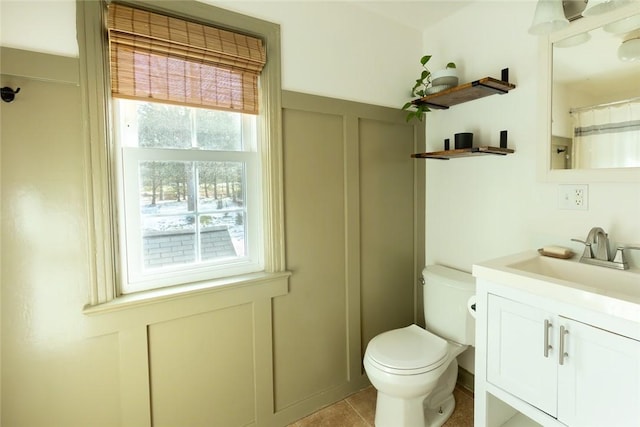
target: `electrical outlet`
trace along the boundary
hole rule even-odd
[[[559,190],[558,194],[559,198],[559,209],[568,210],[588,210],[588,185],[563,185],[559,185]]]

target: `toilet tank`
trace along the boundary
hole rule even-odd
[[[475,295],[475,279],[471,274],[439,265],[431,265],[424,268],[423,272],[424,284],[423,293],[424,309],[426,329],[445,339],[466,345],[475,345],[475,320],[470,314],[467,308],[467,304],[471,296]]]

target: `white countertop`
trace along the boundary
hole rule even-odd
[[[579,263],[579,254],[568,260],[541,256],[537,251],[528,251],[483,262],[473,266],[473,274],[476,278],[499,284],[540,296],[601,313],[616,318],[637,323],[640,331],[640,273],[639,269],[621,270]]]

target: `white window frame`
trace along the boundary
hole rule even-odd
[[[123,294],[187,283],[257,272],[264,269],[261,226],[262,210],[260,183],[261,168],[259,154],[260,145],[254,135],[258,121],[244,113],[241,124],[244,150],[230,151],[191,149],[151,148],[132,146],[122,143],[122,138],[137,138],[137,133],[133,132],[126,136],[120,134],[121,129],[137,129],[137,119],[132,117],[126,120],[120,110],[121,100],[113,100],[117,126],[114,133],[117,141],[118,166],[118,196],[120,227],[119,234],[122,263],[121,280],[121,290]],[[247,214],[246,222],[247,256],[222,262],[217,262],[206,265],[181,265],[163,269],[152,273],[144,273],[142,253],[142,230],[139,191],[139,166],[140,161],[181,161],[188,162],[225,161],[243,163],[245,167],[246,210]],[[136,119],[135,123],[127,122]]]
[[[88,302],[84,312],[92,313],[100,310],[101,305],[111,307],[119,302],[126,303],[128,295],[123,295],[120,280],[123,267],[119,251],[119,230],[123,225],[118,218],[116,186],[117,177],[114,150],[110,100],[107,43],[104,27],[106,20],[106,0],[91,2],[78,0],[76,4],[80,58],[80,78],[84,107],[85,137],[88,142],[86,155],[87,173],[87,187],[91,197],[87,207],[89,218],[89,265],[91,279]],[[265,39],[268,60],[260,76],[261,85],[259,138],[263,143],[259,154],[262,165],[260,177],[263,209],[260,224],[263,236],[264,267],[260,273],[267,276],[285,272],[284,255],[284,233],[282,167],[281,84],[280,29],[278,25],[191,0],[167,3],[150,2],[142,0],[127,0],[128,4],[154,10],[158,12],[203,22],[203,17],[215,16],[216,21],[204,22]],[[199,290],[204,286],[215,286],[256,282],[256,273],[218,279],[214,278],[197,284]],[[152,293],[147,295],[136,294],[136,299],[158,297]],[[183,292],[188,292],[193,288],[184,284]]]

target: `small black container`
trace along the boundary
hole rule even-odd
[[[454,135],[454,139],[455,149],[461,149],[470,148],[472,147],[473,139],[473,133],[466,132],[464,133],[458,133]]]

